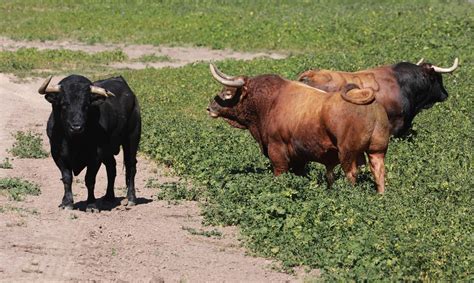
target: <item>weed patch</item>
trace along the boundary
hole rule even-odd
[[[39,186],[33,183],[17,178],[0,178],[0,192],[5,193],[15,201],[19,201],[23,200],[26,195],[33,195],[38,196],[41,192]]]
[[[182,229],[189,232],[190,234],[194,235],[198,235],[206,237],[221,238],[222,238],[222,233],[215,229],[207,231],[205,231],[201,229],[196,229],[189,227],[184,227],[183,225]]]
[[[12,169],[13,167],[8,157],[6,157],[0,164],[0,169]]]
[[[13,155],[20,158],[44,158],[48,156],[48,153],[43,149],[41,136],[40,134],[29,131],[28,132],[18,131],[14,136],[16,140],[13,145],[9,152]]]
[[[136,59],[136,61],[145,63],[162,62],[170,62],[174,60],[170,57],[166,55],[147,54],[145,54]]]
[[[185,184],[173,182],[163,183],[158,186],[159,191],[156,195],[158,200],[187,200],[189,201],[198,200],[199,192],[198,190],[192,187],[191,188],[185,185]]]

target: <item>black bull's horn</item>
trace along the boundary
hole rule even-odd
[[[434,65],[432,65],[433,70],[438,73],[450,73],[457,69],[459,64],[459,59],[457,58],[456,57],[452,66],[448,68],[444,68],[438,67]]]
[[[53,93],[58,93],[62,90],[60,85],[49,85],[50,82],[53,76],[49,76],[43,83],[38,90],[39,95],[40,94]],[[90,87],[91,93],[97,94],[100,95],[107,97],[111,96],[115,96],[113,93],[103,88],[91,85]]]

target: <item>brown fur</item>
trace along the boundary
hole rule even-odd
[[[312,70],[306,71],[298,76],[298,81],[302,81],[311,86],[330,92],[336,92],[342,90],[347,83],[354,83],[358,85],[362,88],[368,88],[374,91],[376,101],[384,107],[387,113],[390,124],[390,133],[393,134],[399,130],[404,124],[403,108],[401,104],[402,99],[400,95],[400,89],[392,70],[390,66],[355,72],[347,72],[324,70]]]
[[[364,159],[364,151],[368,155],[371,169],[375,179],[378,193],[384,193],[384,158],[388,145],[389,133],[387,116],[382,106],[375,102],[367,105],[358,105],[345,101],[341,96],[340,92],[336,94],[325,93],[300,83],[287,80],[275,75],[265,75],[251,78],[243,77],[246,83],[240,88],[225,87],[209,106],[208,110],[213,117],[220,117],[232,121],[231,125],[248,129],[260,146],[263,153],[271,160],[275,176],[292,169],[296,174],[302,174],[307,163],[311,161],[316,161],[325,165],[327,170],[328,187],[334,182],[333,168],[340,163],[348,179],[354,184],[356,179],[357,167]],[[223,94],[230,90],[234,96],[229,100],[222,100]],[[350,91],[361,91],[356,89]]]

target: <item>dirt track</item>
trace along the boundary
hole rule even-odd
[[[59,171],[50,157],[43,159],[16,159],[12,161],[13,169],[0,169],[0,177],[17,176],[38,183],[42,191],[41,196],[28,196],[24,202],[11,201],[0,195],[0,205],[5,211],[0,216],[0,281],[83,281],[87,280],[159,282],[178,281],[201,282],[205,281],[246,282],[258,282],[267,281],[280,282],[301,280],[296,277],[273,270],[271,261],[244,255],[245,251],[240,245],[234,227],[203,227],[197,202],[186,202],[176,205],[154,199],[155,189],[145,188],[144,183],[152,177],[162,182],[176,179],[165,175],[162,170],[153,163],[141,157],[138,164],[137,185],[137,196],[141,199],[138,205],[129,210],[120,204],[112,210],[99,213],[87,213],[79,210],[67,211],[58,208],[63,192]],[[20,82],[13,76],[0,74],[0,162],[9,154],[5,151],[14,143],[11,134],[19,130],[31,130],[42,133],[46,149],[45,125],[51,107],[36,91],[43,79],[36,79]],[[84,172],[74,179],[73,188],[75,201],[81,208],[86,198]],[[124,174],[120,155],[117,160],[116,196],[124,197]],[[207,230],[218,229],[224,236],[219,239],[190,234],[185,227]],[[97,178],[96,197],[102,196],[105,192],[106,182],[105,171],[102,167]]]

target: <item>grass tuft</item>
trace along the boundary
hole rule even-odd
[[[21,158],[44,158],[48,156],[48,153],[43,149],[41,135],[30,131],[24,132],[19,130],[14,136],[16,140],[13,145],[9,152],[14,156]]]
[[[17,178],[0,178],[0,192],[5,193],[15,201],[19,201],[23,200],[26,195],[31,195],[38,196],[41,192],[39,186],[35,184],[28,181]]]

